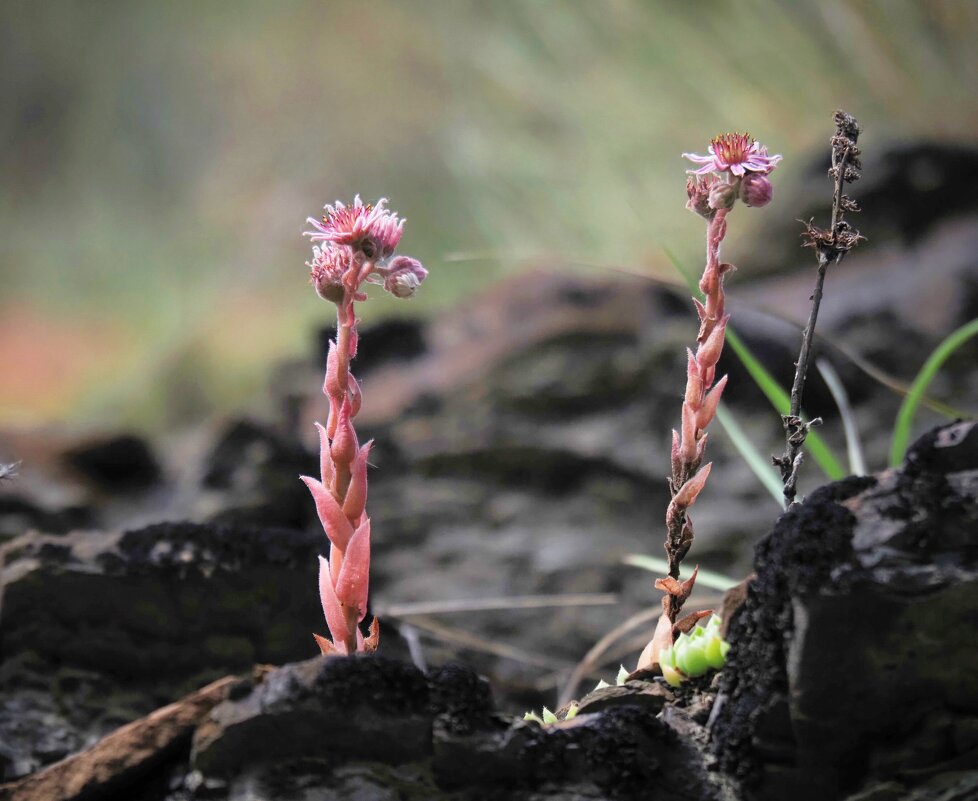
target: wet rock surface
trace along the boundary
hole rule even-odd
[[[753,797],[832,799],[895,785],[908,797],[931,797],[920,787],[940,775],[978,768],[978,651],[974,648],[978,629],[978,424],[961,423],[933,431],[915,443],[902,470],[828,485],[788,512],[757,548],[757,576],[730,627],[731,648],[720,697],[724,700],[712,730],[721,766],[744,779]]]
[[[224,784],[223,797],[238,799],[256,793],[270,797],[321,799],[353,797],[354,788],[371,798],[522,799],[644,798],[719,799],[719,786],[708,776],[701,753],[687,744],[646,709],[621,698],[618,704],[545,728],[505,718],[494,711],[486,683],[469,670],[452,664],[426,677],[412,667],[377,657],[366,659],[311,660],[274,671],[246,697],[218,705],[196,732],[190,763],[190,783]]]
[[[294,578],[305,571],[313,582],[315,557],[322,542],[311,533],[285,529],[261,529],[195,524],[161,524],[114,535],[85,530],[62,536],[28,534],[0,548],[0,580],[3,590],[0,624],[0,755],[7,778],[23,775],[79,749],[118,726],[218,676],[264,662],[280,664],[308,654],[312,631],[319,629],[321,613],[316,600]]]

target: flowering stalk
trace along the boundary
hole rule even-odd
[[[355,303],[366,300],[365,283],[381,283],[388,292],[402,298],[412,296],[428,273],[418,261],[406,256],[392,257],[401,237],[404,221],[385,208],[386,200],[364,205],[358,195],[350,207],[339,202],[326,206],[322,219],[308,218],[314,229],[305,233],[323,246],[314,246],[310,279],[320,297],[337,305],[337,336],[329,345],[323,391],[330,403],[326,426],[316,423],[320,437],[320,478],[301,477],[314,498],[319,517],[330,543],[328,560],[320,556],[319,589],[323,610],[332,640],[313,634],[323,654],[343,655],[376,650],[379,639],[379,625],[375,617],[366,639],[358,626],[366,615],[370,556],[370,520],[366,514],[368,460],[373,441],[360,445],[352,423],[363,402],[359,385],[349,369],[356,352],[358,339]]]
[[[765,206],[771,199],[773,190],[768,176],[782,159],[780,155],[769,155],[767,149],[747,134],[725,134],[712,139],[707,156],[686,153],[682,155],[700,166],[687,181],[688,208],[707,220],[706,265],[699,284],[704,300],[693,299],[700,323],[696,350],[687,349],[687,382],[682,406],[680,431],[672,431],[670,491],[671,499],[666,512],[666,537],[664,545],[669,565],[669,575],[656,581],[655,586],[664,592],[663,611],[652,639],[639,659],[638,669],[652,668],[660,663],[660,654],[672,645],[676,637],[693,629],[697,621],[711,612],[698,612],[679,619],[679,612],[692,591],[697,573],[695,569],[687,581],[679,582],[680,564],[692,545],[693,527],[689,511],[702,491],[710,474],[712,463],[703,464],[707,440],[707,429],[714,416],[727,380],[726,375],[716,381],[716,366],[722,351],[729,316],[725,312],[724,277],[734,266],[720,261],[720,248],[727,230],[727,217],[738,199],[752,207]]]
[[[843,219],[846,211],[858,212],[859,208],[855,201],[843,193],[844,185],[858,180],[861,174],[860,150],[856,145],[860,130],[855,118],[840,109],[834,115],[836,132],[831,141],[832,153],[829,175],[834,181],[834,189],[830,230],[819,229],[809,221],[803,234],[805,246],[815,248],[817,259],[816,283],[811,298],[812,303],[808,322],[804,331],[791,392],[789,414],[782,417],[786,438],[785,453],[779,457],[772,457],[773,464],[779,468],[783,484],[783,494],[786,505],[791,505],[795,500],[797,479],[803,458],[802,447],[811,428],[821,424],[821,417],[805,423],[800,415],[804,387],[811,357],[811,348],[828,265],[833,262],[837,265],[862,237]]]

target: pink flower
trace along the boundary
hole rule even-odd
[[[750,173],[743,178],[740,188],[740,197],[748,207],[760,207],[765,205],[772,199],[773,189],[771,182],[765,175],[757,173]]]
[[[687,180],[687,190],[688,200],[686,208],[710,220],[715,214],[715,209],[710,206],[709,201],[711,190],[719,183],[719,179],[713,175],[707,175],[702,177],[696,176]]]
[[[343,278],[350,265],[350,259],[347,251],[327,246],[323,248],[313,245],[313,261],[305,263],[310,269],[311,281],[320,297],[338,304],[342,300],[344,291]]]
[[[704,175],[711,172],[719,173],[728,172],[735,176],[742,176],[747,172],[769,174],[783,158],[779,155],[769,155],[766,147],[762,146],[748,134],[727,133],[714,137],[708,149],[709,155],[703,156],[691,153],[683,153],[683,157],[703,166],[688,173],[696,175]]]
[[[417,259],[405,256],[398,256],[392,260],[384,276],[384,289],[399,298],[407,298],[413,296],[422,282],[427,276],[427,271]]]
[[[358,194],[350,207],[338,201],[333,205],[325,205],[321,222],[314,218],[307,218],[315,230],[306,232],[313,242],[325,242],[335,245],[348,246],[370,260],[383,259],[392,255],[401,238],[404,222],[397,215],[386,208],[387,198],[381,198],[375,205],[363,204]]]

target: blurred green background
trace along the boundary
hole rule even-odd
[[[683,150],[704,151],[710,136],[725,129],[747,129],[786,159],[774,182],[786,186],[826,144],[831,111],[841,105],[857,115],[866,132],[861,145],[917,138],[974,141],[978,114],[978,3],[893,0],[858,2],[584,0],[305,2],[46,2],[7,0],[0,5],[0,424],[124,423],[153,428],[181,423],[243,404],[266,382],[270,363],[308,350],[311,329],[329,320],[330,311],[307,286],[305,219],[336,198],[387,196],[408,223],[401,251],[421,258],[432,273],[419,298],[410,304],[379,297],[365,309],[365,323],[389,313],[430,314],[508,273],[530,266],[597,271],[617,267],[666,274],[661,245],[692,257],[700,250],[702,223],[685,210]],[[730,245],[733,251],[748,249],[749,224]]]

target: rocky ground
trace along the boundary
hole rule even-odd
[[[695,332],[686,294],[640,279],[567,277],[554,269],[512,282],[431,323],[391,322],[365,330],[356,372],[365,385],[360,438],[376,437],[369,507],[375,528],[371,604],[383,621],[381,677],[415,689],[410,715],[423,753],[458,753],[438,739],[445,725],[438,666],[457,661],[488,678],[495,700],[471,701],[495,738],[515,736],[514,754],[555,753],[547,743],[572,742],[581,762],[548,756],[538,774],[516,773],[518,786],[561,787],[557,773],[592,778],[605,750],[660,756],[617,772],[665,781],[671,765],[713,762],[674,753],[706,720],[668,727],[616,711],[627,746],[604,740],[602,719],[543,733],[524,727],[514,736],[500,716],[552,703],[576,662],[605,632],[656,601],[649,574],[620,565],[628,552],[660,553],[669,429],[678,414],[685,347]],[[318,387],[325,332],[311,358],[278,369],[267,401],[241,417],[151,440],[124,433],[10,432],[0,438],[0,456],[23,461],[18,478],[0,487],[3,591],[0,614],[0,766],[8,780],[27,776],[227,674],[251,675],[255,664],[300,663],[317,652],[309,632],[323,630],[315,590],[316,554],[325,542],[298,474],[316,471],[313,421],[325,413]],[[970,665],[966,651],[951,649],[971,600],[951,597],[951,615],[890,596],[941,598],[966,577],[974,513],[948,542],[933,543],[919,531],[897,548],[849,528],[853,514],[892,477],[812,494],[807,512],[789,516],[757,553],[756,610],[733,633],[745,643],[724,675],[714,732],[721,766],[772,797],[832,744],[835,769],[821,786],[824,799],[891,782],[888,798],[970,764],[974,690],[928,692],[959,680],[956,668],[938,677],[914,671],[922,655],[893,644],[898,633],[873,628],[883,619],[928,626],[953,665]],[[978,219],[968,177],[978,161],[973,153],[921,147],[896,150],[865,171],[862,227],[871,240],[829,278],[822,320],[823,349],[849,388],[872,466],[882,466],[899,399],[842,353],[853,353],[906,382],[942,335],[978,314]],[[715,477],[697,507],[693,561],[738,577],[752,570],[754,546],[769,532],[779,510],[718,430],[710,439]],[[789,263],[795,272],[730,281],[732,323],[786,386],[799,334],[780,317],[804,318],[811,279],[810,254],[794,250],[795,234],[774,227],[755,257],[764,268]],[[230,704],[269,706],[269,680],[263,671],[249,682],[220,685],[173,726],[163,791],[191,797],[230,793],[228,780],[199,766],[188,771],[182,744],[197,736],[194,754],[219,753],[221,738],[201,751],[201,711],[231,693]],[[890,750],[860,744],[874,719],[808,721],[827,691],[863,697],[866,686],[880,687],[874,710],[896,694],[907,703]],[[720,367],[732,376],[726,395],[732,410],[764,453],[777,451],[780,422],[728,352]],[[447,613],[407,605],[566,593],[615,595],[614,604]],[[839,561],[799,575],[777,566],[810,557],[785,531],[813,531],[828,514],[840,516],[828,554]],[[975,346],[951,361],[934,392],[966,410],[976,393]],[[824,385],[815,378],[805,406],[827,420],[822,432],[844,454],[839,420]],[[295,776],[333,771],[350,789],[374,781],[354,766],[323,765],[317,750]],[[640,631],[588,675],[612,679],[619,661],[633,661],[649,631]],[[857,594],[799,606],[794,600],[831,578]],[[423,780],[391,769],[404,786],[443,787],[444,763],[422,765]],[[318,660],[285,672],[318,688],[333,686]],[[796,652],[801,620],[819,644],[809,666]],[[860,584],[869,569],[896,583],[878,592]],[[582,798],[635,790],[597,781]],[[975,500],[972,478],[939,490]],[[427,677],[407,666],[409,647],[435,671]],[[919,510],[901,495],[908,520],[921,511],[944,522],[944,508]],[[806,466],[803,493],[823,482],[814,465]],[[879,565],[860,562],[860,549],[881,552]],[[484,687],[461,667],[453,680]],[[865,643],[874,661],[854,659]],[[902,681],[882,681],[881,671],[897,672]]]

